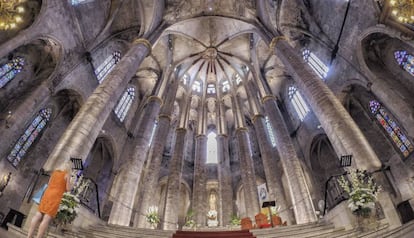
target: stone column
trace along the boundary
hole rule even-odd
[[[219,218],[220,225],[224,227],[230,224],[231,216],[233,213],[233,197],[232,176],[230,162],[228,136],[224,134],[218,134],[217,137],[217,142],[218,164],[218,176],[219,202],[219,208],[221,216]]]
[[[68,159],[71,157],[86,158],[108,116],[111,112],[116,102],[123,92],[132,76],[135,74],[141,62],[149,53],[151,49],[151,45],[146,39],[136,39],[128,51],[107,77],[107,79],[103,81],[86,101],[59,140],[50,155],[47,162],[44,166],[45,170],[51,170],[57,166],[62,159]]]
[[[120,171],[120,180],[123,181],[122,187],[119,189],[119,193],[117,198],[114,202],[108,222],[109,224],[113,224],[125,226],[129,226],[136,196],[143,166],[146,158],[149,147],[148,142],[150,139],[156,118],[159,112],[160,107],[162,100],[153,96],[148,99],[148,102],[142,115],[143,116],[139,124],[134,142],[135,144],[131,157],[123,166]]]
[[[163,156],[164,147],[167,139],[170,127],[171,117],[179,80],[174,80],[171,84],[170,90],[167,91],[167,95],[164,106],[162,108],[158,120],[158,125],[153,140],[149,155],[151,156],[148,168],[144,172],[142,186],[140,189],[141,193],[139,195],[137,208],[138,214],[136,214],[135,221],[136,226],[143,228],[150,228],[149,224],[146,220],[145,216],[147,209],[151,206],[157,206],[159,202],[154,200],[158,186],[159,173],[161,168],[161,164]]]
[[[233,208],[233,197],[232,176],[230,164],[230,158],[229,145],[227,133],[227,126],[225,116],[224,104],[222,100],[218,100],[217,105],[218,112],[217,115],[217,139],[218,173],[219,205],[220,214],[219,212],[219,221],[221,226],[225,226],[230,224],[231,216],[234,213]]]
[[[239,97],[235,94],[232,98],[232,102],[234,110],[235,117],[236,133],[236,138],[238,146],[238,151],[240,160],[240,164],[241,178],[243,184],[245,197],[247,216],[254,221],[256,214],[260,212],[259,201],[257,190],[256,178],[255,174],[251,147],[248,130],[245,126],[244,116],[241,110],[240,105]]]
[[[193,184],[193,195],[192,204],[195,215],[195,221],[197,225],[206,226],[206,218],[208,210],[208,199],[206,187],[207,181],[206,165],[207,147],[207,139],[206,135],[202,134],[196,136],[195,147],[194,169]]]
[[[180,201],[180,196],[181,180],[183,165],[185,146],[186,134],[187,130],[184,128],[177,128],[176,133],[176,141],[174,149],[173,155],[169,164],[169,173],[167,185],[167,192],[163,220],[163,230],[176,230],[177,226]]]
[[[330,141],[339,155],[348,154],[352,154],[357,168],[362,169],[367,169],[372,170],[381,167],[381,163],[377,156],[357,125],[343,106],[328,87],[312,70],[303,60],[297,51],[294,50],[282,36],[277,36],[272,41],[270,48],[274,49],[275,53],[285,65],[297,84],[301,92],[307,100],[316,116],[317,116]]]
[[[287,179],[289,190],[291,196],[296,223],[299,224],[307,223],[316,221],[316,217],[313,204],[310,195],[306,182],[304,173],[300,162],[283,117],[278,107],[274,97],[268,96],[263,101],[264,108],[267,113],[276,133],[275,139],[284,173]]]

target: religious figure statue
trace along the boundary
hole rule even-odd
[[[217,196],[215,192],[214,191],[210,193],[209,200],[209,210],[212,211],[217,211]]]

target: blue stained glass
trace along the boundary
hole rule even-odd
[[[45,109],[42,109],[39,113],[31,123],[16,143],[14,147],[10,153],[6,158],[15,166],[17,166],[21,160],[25,155],[27,151],[37,138],[44,127],[50,119],[52,111],[49,107]]]
[[[16,57],[12,59],[12,60],[5,64],[0,67],[0,88],[2,88],[4,86],[16,76],[22,69],[24,65],[24,59],[21,57]]]
[[[123,122],[135,97],[135,88],[133,87],[129,87],[124,93],[114,110],[115,113],[120,121]]]
[[[414,148],[411,143],[394,120],[391,117],[386,110],[377,100],[373,100],[369,102],[369,106],[372,114],[376,117],[377,120],[385,130],[391,138],[394,143],[403,155],[406,157],[410,154],[410,152],[414,151]]]
[[[409,73],[414,76],[414,56],[410,54],[409,54],[404,50],[400,50],[402,51],[395,51],[394,53],[394,57],[397,62],[403,69]]]

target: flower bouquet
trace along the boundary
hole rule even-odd
[[[375,183],[372,177],[365,171],[356,170],[352,170],[349,174],[350,181],[343,176],[338,179],[340,185],[349,195],[348,206],[354,214],[365,217],[369,216],[371,212],[371,209],[374,209],[378,193],[381,191],[381,187]]]
[[[147,211],[146,215],[145,215],[147,222],[154,226],[158,224],[160,221],[160,219],[158,215],[158,207],[156,206],[150,206]]]
[[[54,220],[56,224],[61,225],[71,224],[75,219],[77,217],[77,213],[75,209],[79,204],[79,199],[75,196],[68,192],[64,193],[59,207],[58,212]]]

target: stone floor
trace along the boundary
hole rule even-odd
[[[7,230],[0,228],[0,237],[3,238],[21,238],[25,237],[23,236],[15,237],[17,236],[13,234],[13,235],[8,232]]]

